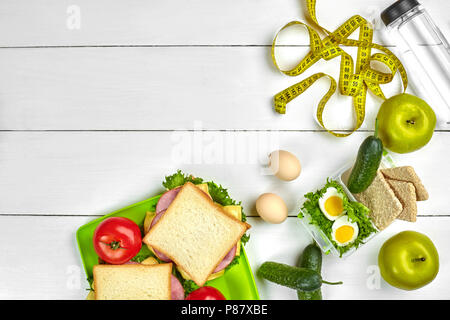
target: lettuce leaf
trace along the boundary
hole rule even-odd
[[[140,250],[137,255],[132,258],[131,261],[140,263],[146,259],[150,257],[153,257],[159,260],[151,251],[146,244],[143,244]]]
[[[185,184],[187,182],[191,182],[194,184],[199,184],[203,183],[203,179],[194,177],[192,175],[188,175],[184,174],[181,170],[176,170],[178,171],[174,174],[170,176],[166,176],[165,179],[162,184],[165,188],[169,190]]]
[[[373,233],[377,232],[368,216],[370,210],[362,204],[358,202],[354,202],[350,201],[341,185],[336,181],[329,179],[328,178],[325,186],[315,192],[311,192],[304,195],[307,200],[303,204],[302,210],[298,215],[299,219],[304,217],[303,211],[310,215],[311,219],[310,223],[320,228],[339,252],[341,257],[346,252],[354,247],[357,248]],[[328,220],[319,208],[319,200],[330,186],[336,188],[339,193],[343,195],[343,206],[350,220],[357,223],[359,228],[359,232],[355,241],[345,246],[339,246],[331,237],[333,221]]]
[[[195,284],[196,283],[192,280],[187,280],[183,278],[180,276],[179,278],[182,285],[185,293],[185,297],[191,293],[193,291],[199,288],[199,286]]]

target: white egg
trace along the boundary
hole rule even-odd
[[[319,206],[321,211],[329,220],[333,221],[337,219],[345,213],[343,206],[343,194],[339,193],[337,189],[333,187],[329,187],[319,200]]]
[[[275,194],[271,193],[265,193],[260,195],[256,201],[256,210],[260,217],[265,221],[271,223],[277,224],[281,223],[285,221],[288,215],[288,209],[283,199],[279,196]]]
[[[290,152],[283,150],[278,150],[270,153],[269,158],[270,159],[269,166],[275,176],[282,180],[287,181],[291,181],[296,179],[300,175],[301,171],[301,165],[299,159],[295,155]]]
[[[333,223],[332,228],[332,239],[336,242],[338,246],[345,246],[355,241],[357,237],[359,232],[359,228],[356,222],[352,222],[347,215],[344,215],[339,218]]]

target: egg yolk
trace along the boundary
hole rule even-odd
[[[331,196],[325,201],[324,206],[327,213],[332,216],[336,216],[340,215],[343,211],[343,202],[341,198],[337,196]]]
[[[338,242],[340,243],[344,243],[350,241],[354,233],[354,231],[353,227],[346,225],[345,225],[336,229],[335,233],[335,237]]]

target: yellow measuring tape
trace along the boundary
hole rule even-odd
[[[332,33],[318,24],[315,11],[316,0],[306,0],[309,15],[318,29],[327,35],[324,39],[320,38],[318,32],[306,24],[298,21],[290,22],[280,29],[273,40],[271,53],[273,62],[278,70],[289,76],[296,76],[302,73],[322,58],[328,60],[341,56],[339,83],[337,84],[333,77],[323,73],[317,73],[289,87],[274,96],[274,110],[281,114],[286,114],[286,104],[304,92],[317,80],[326,76],[331,82],[329,89],[320,101],[317,110],[317,119],[321,126],[330,133],[338,137],[344,137],[350,135],[362,125],[365,115],[365,106],[367,89],[380,98],[386,99],[379,85],[391,82],[395,73],[399,71],[405,92],[407,85],[407,74],[402,64],[396,56],[388,49],[372,42],[373,34],[373,29],[368,21],[358,15],[353,16]],[[275,56],[276,41],[280,32],[293,25],[299,25],[305,27],[309,33],[311,50],[293,69],[283,70],[278,66]],[[326,103],[334,93],[337,87],[342,95],[352,96],[356,116],[356,125],[350,133],[339,133],[326,129],[322,118]],[[392,73],[385,73],[372,69],[370,65],[371,61],[377,61],[386,65]],[[342,49],[340,45],[358,48],[357,53],[356,68],[351,56]],[[355,40],[347,38],[359,28],[359,39]],[[371,54],[371,49],[376,49],[384,53]]]

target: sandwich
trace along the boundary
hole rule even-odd
[[[134,264],[111,265],[105,264],[95,265],[93,269],[95,293],[95,300],[171,300],[171,280],[172,264],[168,263],[166,264],[156,264],[152,265]]]
[[[212,183],[205,183],[198,179],[182,175],[179,171],[174,176],[168,177],[166,181],[172,188],[162,195],[155,208],[155,215],[148,215],[152,221],[149,225],[147,218],[147,231],[143,241],[159,260],[173,263],[181,276],[183,282],[192,281],[196,286],[201,287],[208,281],[224,274],[226,269],[239,257],[242,237],[245,241],[249,238],[244,235],[250,227],[244,220],[241,206],[233,201],[226,201],[231,199],[223,193],[224,189]],[[179,181],[174,186],[169,184],[175,179]],[[214,201],[216,199],[222,200],[222,203]],[[222,197],[218,197],[221,193]]]
[[[111,265],[99,258],[99,264],[93,267],[93,278],[89,279],[91,290],[88,299],[102,300],[127,299],[162,299],[183,300],[188,294],[212,280],[225,274],[230,268],[239,263],[241,247],[250,239],[246,232],[250,227],[246,220],[241,204],[231,199],[226,189],[212,182],[204,182],[202,179],[183,174],[180,170],[164,179],[163,186],[167,189],[145,215],[143,225],[139,225],[144,244],[136,255],[124,264]]]

